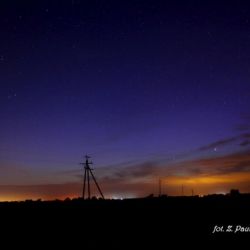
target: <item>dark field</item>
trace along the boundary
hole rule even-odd
[[[30,201],[10,203],[0,203],[2,244],[5,239],[9,247],[16,244],[22,246],[47,249],[53,246],[58,248],[62,246],[68,249],[104,249],[138,248],[167,249],[170,244],[181,245],[198,245],[202,242],[213,243],[218,239],[223,240],[227,243],[234,239],[246,240],[250,239],[250,232],[235,232],[236,226],[250,227],[250,195],[240,195],[235,197],[229,196],[210,196],[202,198],[196,197],[169,197],[121,200],[80,200],[44,202],[38,201],[34,202]],[[215,225],[223,226],[224,232],[212,233]],[[231,225],[232,232],[226,232],[227,227]]]

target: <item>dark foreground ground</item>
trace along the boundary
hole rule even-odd
[[[139,249],[173,249],[173,246],[185,245],[186,247],[197,246],[202,249],[207,244],[213,244],[219,239],[230,245],[230,240],[250,241],[250,232],[235,232],[237,226],[250,227],[250,195],[241,195],[236,197],[228,196],[213,196],[201,198],[195,197],[169,197],[123,200],[83,200],[44,202],[38,202],[0,203],[1,229],[1,244],[8,243],[8,249],[17,249],[11,247],[17,244],[21,249],[31,247],[35,249],[48,249],[52,248],[59,249],[63,247],[67,249],[135,249],[135,247]],[[216,225],[223,226],[223,232],[212,233]],[[232,226],[230,232],[226,232],[228,226]]]

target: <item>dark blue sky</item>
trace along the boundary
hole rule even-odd
[[[80,182],[79,174],[62,175],[61,171],[77,171],[77,164],[85,153],[93,155],[96,168],[103,168],[104,181],[109,175],[107,170],[111,166],[117,171],[126,167],[140,167],[149,162],[163,168],[168,168],[167,164],[177,159],[192,160],[218,157],[246,151],[249,144],[249,134],[242,135],[238,127],[242,124],[245,126],[244,133],[248,133],[249,125],[250,89],[250,5],[242,1],[201,1],[96,1],[65,0],[61,1],[0,1],[0,28],[1,32],[0,49],[0,113],[1,117],[0,142],[0,158],[1,170],[0,185],[41,185]],[[228,144],[222,142],[231,138],[235,138]],[[159,173],[152,168],[150,174]],[[207,150],[199,150],[203,146]],[[178,167],[175,174],[179,174]]]

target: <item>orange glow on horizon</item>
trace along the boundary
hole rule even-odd
[[[181,195],[181,186],[184,186],[184,195],[191,195],[194,190],[194,195],[205,195],[215,193],[229,193],[231,189],[239,189],[241,193],[250,192],[249,188],[250,178],[250,172],[238,172],[236,173],[231,173],[216,175],[210,175],[206,174],[193,176],[190,175],[186,176],[179,176],[173,175],[163,178],[162,179],[162,194],[166,194],[172,196]],[[77,198],[81,196],[82,183],[76,183],[71,186],[67,184],[53,185],[40,185],[38,190],[37,186],[26,186],[25,188],[21,186],[14,186],[9,190],[8,188],[6,191],[2,190],[0,194],[0,202],[7,201],[11,201],[36,200],[40,199],[45,200],[54,200],[56,199],[63,200],[67,198]],[[100,183],[106,198],[120,197],[124,198],[139,197],[145,197],[152,193],[157,196],[158,194],[158,177],[152,177],[144,180],[138,180],[134,179],[133,182],[127,181],[117,182],[113,183],[109,181],[102,180]],[[99,196],[93,188],[93,196]]]
[[[249,182],[250,180],[250,173],[231,173],[229,174],[218,175],[204,176],[197,176],[191,177],[193,176],[187,176],[183,177],[175,176],[168,177],[163,179],[164,184],[175,185],[179,185],[183,184],[192,185],[206,185],[223,184],[238,183]]]

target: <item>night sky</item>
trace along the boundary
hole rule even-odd
[[[171,195],[180,195],[183,184],[185,195],[191,195],[191,189],[196,194],[225,193],[234,187],[243,192],[250,192],[250,4],[245,1],[99,1],[62,0],[58,1],[22,1],[2,0],[0,6],[0,200],[45,199],[76,197],[81,195],[83,172],[79,164],[86,153],[92,156],[94,173],[106,197],[139,197],[158,192],[158,179],[162,178],[162,192]]]

